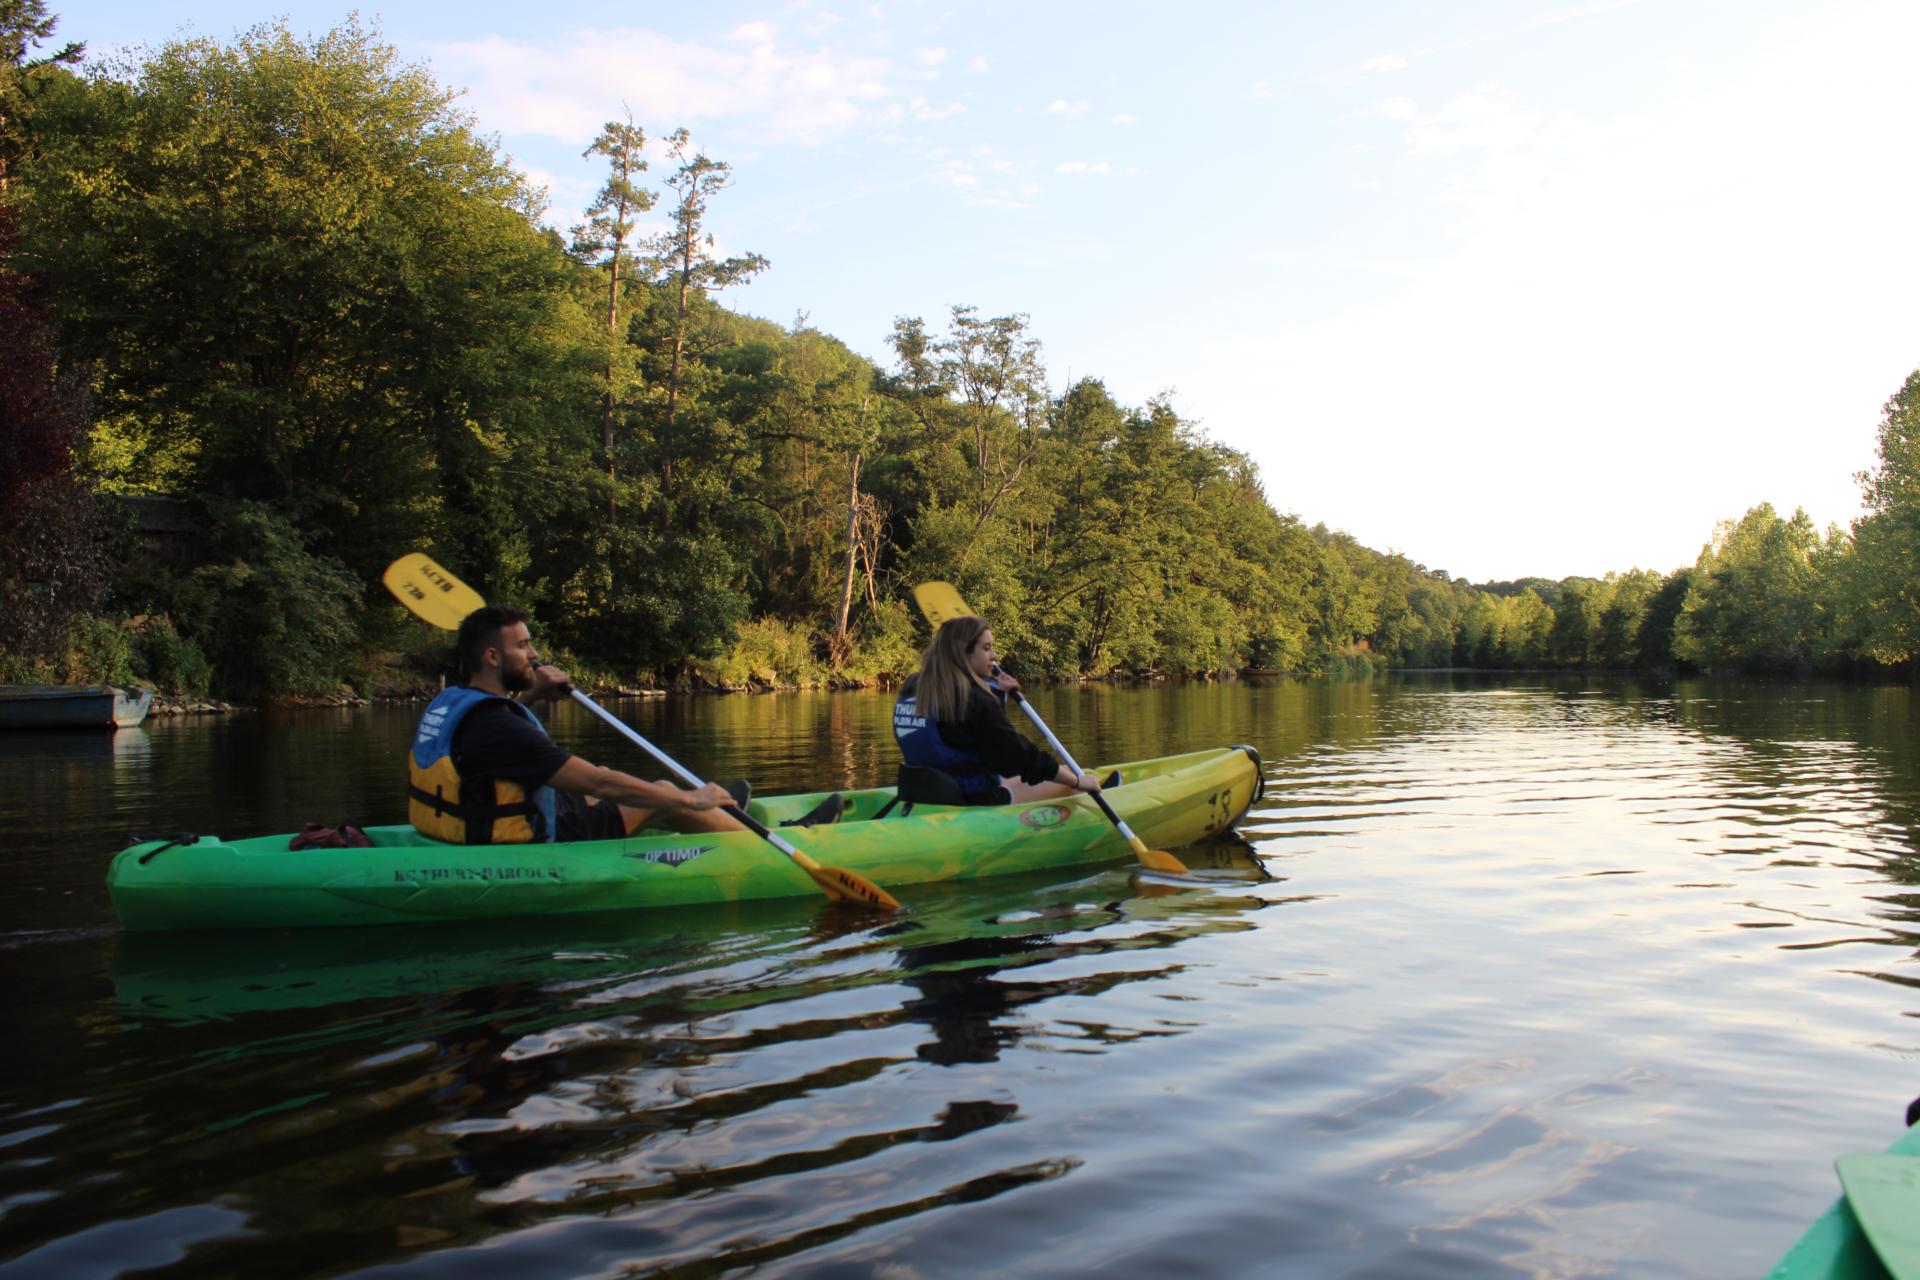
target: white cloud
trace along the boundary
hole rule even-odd
[[[1550,129],[1566,132],[1579,126],[1568,120],[1552,126],[1539,110],[1522,105],[1515,94],[1496,84],[1486,83],[1449,101],[1437,112],[1423,116],[1409,99],[1394,99],[1380,105],[1383,117],[1410,122],[1404,139],[1410,155],[1443,159],[1469,151],[1488,153],[1512,152],[1525,147],[1554,145],[1548,134]]]
[[[1090,109],[1090,103],[1084,100],[1069,101],[1064,99],[1054,99],[1048,103],[1046,109],[1049,113],[1076,116],[1084,114]]]
[[[1362,65],[1362,70],[1371,74],[1385,74],[1405,69],[1409,65],[1406,58],[1394,55],[1385,55],[1366,60]]]
[[[1269,82],[1263,80],[1255,82],[1251,90],[1252,96],[1258,100],[1267,100],[1272,98],[1273,94]]]
[[[957,101],[949,102],[943,105],[935,105],[922,98],[915,98],[908,105],[908,109],[915,119],[924,122],[943,120],[964,113],[966,108],[964,103]]]
[[[968,62],[968,70],[975,73],[986,73],[989,69],[989,61],[984,55],[976,55]]]
[[[437,71],[469,88],[469,98],[488,125],[507,134],[536,134],[583,146],[615,113],[607,104],[627,104],[636,119],[661,128],[705,123],[735,143],[814,145],[870,122],[914,99],[909,86],[925,74],[883,57],[850,55],[818,47],[786,48],[771,23],[753,22],[737,25],[720,44],[681,41],[652,31],[629,29],[573,32],[546,43],[515,42],[498,36],[440,45],[433,52]]]
[[[803,28],[808,34],[817,38],[824,37],[835,31],[846,19],[840,14],[826,9],[816,12],[807,12],[802,19]]]
[[[1013,209],[1029,207],[1040,191],[1039,185],[1023,175],[1021,165],[1012,159],[998,156],[990,145],[979,145],[961,153],[943,147],[932,153],[936,163],[932,171],[935,180],[956,189],[969,206]]]
[[[1063,174],[1084,176],[1093,175],[1103,175],[1112,172],[1111,163],[1105,160],[1095,161],[1075,160],[1062,163],[1056,166],[1056,172]]]
[[[1362,119],[1409,120],[1418,116],[1418,106],[1413,100],[1405,97],[1394,97],[1379,101],[1369,107],[1362,108],[1343,114],[1342,119]]]
[[[942,47],[927,47],[914,50],[912,56],[915,61],[925,66],[936,67],[945,61],[948,55],[948,50]]]
[[[1137,118],[1130,114],[1123,113],[1115,115],[1111,119],[1111,123],[1115,125],[1124,126],[1128,126],[1137,123]]]

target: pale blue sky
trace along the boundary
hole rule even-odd
[[[784,323],[798,313],[882,363],[894,317],[920,314],[936,327],[952,303],[1030,315],[1058,390],[1071,377],[1098,375],[1125,404],[1167,391],[1182,414],[1258,460],[1275,506],[1472,580],[1690,564],[1716,524],[1763,500],[1843,524],[1859,511],[1853,473],[1872,464],[1878,408],[1920,362],[1920,167],[1911,163],[1920,123],[1920,7],[1909,0],[1661,0],[1332,4],[766,3],[544,8],[488,2],[363,8],[406,57],[429,63],[522,167],[551,189],[554,224],[569,226],[603,175],[579,155],[624,102],[653,137],[683,125],[739,178],[711,212],[725,249],[763,252],[774,265],[729,304]],[[93,55],[186,33],[222,37],[274,15],[309,33],[340,23],[344,5],[49,0],[62,38],[86,40]]]

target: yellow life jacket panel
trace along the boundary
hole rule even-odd
[[[458,685],[443,690],[425,710],[409,754],[409,822],[423,835],[449,843],[475,845],[552,841],[556,829],[553,788],[544,786],[532,791],[509,779],[461,776],[450,754],[456,729],[470,712],[490,701],[506,702],[545,732],[538,718],[511,699]]]

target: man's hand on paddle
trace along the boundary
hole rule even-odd
[[[532,686],[517,697],[523,703],[558,700],[567,696],[571,686],[569,678],[565,672],[557,667],[536,661],[531,670]]]

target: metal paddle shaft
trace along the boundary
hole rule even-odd
[[[657,762],[672,772],[685,784],[696,789],[705,786],[704,781],[655,746],[625,722],[601,706],[588,695],[576,688],[568,687],[569,696],[577,703],[585,707],[648,754]],[[768,840],[783,852],[791,856],[798,853],[790,844],[737,806],[727,805],[722,809],[756,834]]]
[[[723,811],[799,865],[830,896],[889,911],[902,910],[900,903],[884,890],[870,881],[844,869],[821,865],[739,807],[729,804],[722,807]],[[706,785],[702,780],[583,692],[570,686],[569,696],[615,729],[689,786],[697,789]]]
[[[1179,873],[1188,871],[1186,865],[1169,852],[1149,849],[1117,813],[1100,791],[1090,793],[1096,804],[1127,842],[1142,863],[1156,870]],[[1017,690],[1010,690],[1009,695],[1024,711],[1055,753],[1071,772],[1078,776],[1082,771],[1071,755],[1025,697]],[[999,675],[1000,669],[996,663],[994,670]]]
[[[976,616],[950,583],[935,580],[914,587],[912,593],[923,614],[936,630],[947,621],[955,617]],[[1189,869],[1175,856],[1164,851],[1149,849],[1118,815],[1103,795],[1096,791],[1091,793],[1099,808],[1126,840],[1140,862],[1148,868],[1178,874]],[[1062,762],[1078,776],[1082,771],[1041,717],[1018,691],[1009,691],[1011,697],[1019,704]],[[1001,671],[996,663],[995,674]]]

